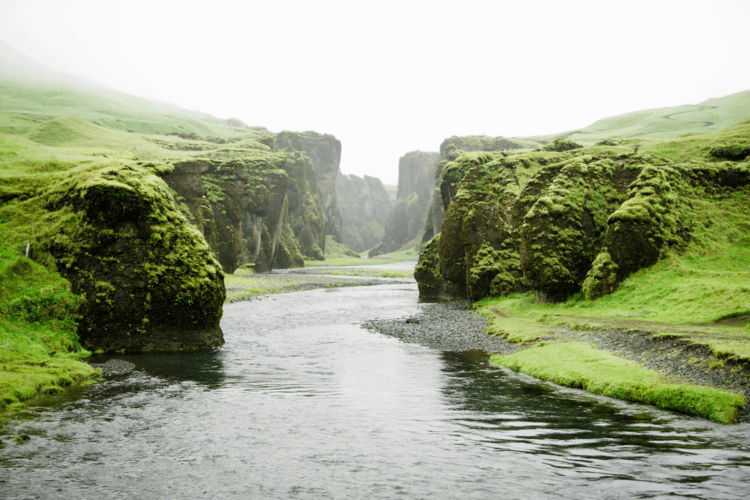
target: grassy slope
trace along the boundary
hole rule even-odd
[[[561,134],[529,137],[530,140],[550,142],[556,138],[561,136],[584,145],[591,145],[606,139],[619,138],[631,138],[658,139],[721,130],[750,115],[750,90],[719,98],[713,98],[696,105],[689,105],[632,112],[602,119],[582,129]],[[672,119],[663,118],[672,114]],[[706,126],[709,121],[711,125]]]

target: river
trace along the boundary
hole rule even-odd
[[[4,435],[29,434],[31,441],[0,447],[0,499],[237,498],[398,498],[402,499],[641,498],[746,498],[750,489],[750,425],[723,426],[695,418],[561,388],[491,366],[484,352],[450,353],[402,342],[361,328],[358,322],[374,318],[392,318],[415,314],[420,307],[416,285],[410,284],[315,290],[226,305],[222,324],[227,345],[214,351],[188,354],[120,356],[137,364],[134,374],[35,401],[29,410],[10,419],[1,431]]]

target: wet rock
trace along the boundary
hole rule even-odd
[[[106,362],[101,364],[93,363],[89,364],[95,368],[101,368],[103,375],[112,376],[117,376],[126,375],[133,371],[136,365],[128,361],[116,359],[111,359]]]

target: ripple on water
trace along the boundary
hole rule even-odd
[[[38,401],[36,407],[10,420],[1,431],[4,444],[0,449],[1,498],[286,498],[628,498],[639,497],[744,498],[750,473],[750,425],[723,427],[702,420],[561,388],[491,366],[482,352],[453,353],[436,351],[361,329],[359,322],[374,318],[395,318],[419,313],[415,286],[402,285],[305,292],[227,306],[222,323],[228,345],[219,350],[190,354],[123,357],[137,365],[134,374]],[[29,433],[29,442],[14,444],[8,436]]]

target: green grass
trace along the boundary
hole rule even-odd
[[[525,139],[551,142],[557,137],[562,137],[584,145],[591,145],[606,139],[640,138],[649,139],[660,139],[688,134],[700,134],[720,130],[750,116],[750,91],[745,91],[723,97],[710,99],[698,104],[638,111],[601,119],[582,129],[555,135],[530,137]],[[664,119],[668,115],[673,115],[672,119]],[[705,122],[712,122],[707,127]]]
[[[736,423],[738,408],[746,403],[744,396],[709,387],[671,383],[659,374],[640,366],[635,362],[622,359],[584,343],[576,342],[564,342],[535,347],[509,355],[491,357],[492,362],[518,372],[569,387],[580,388],[592,393],[626,400],[651,404],[661,408],[678,411],[703,417],[719,423]]]
[[[404,251],[399,251],[381,255],[371,258],[358,258],[340,255],[330,257],[327,255],[325,261],[305,260],[305,267],[324,267],[328,266],[335,267],[362,266],[376,266],[390,264],[400,263],[406,260],[418,260],[418,253],[413,250],[408,250]],[[367,256],[366,251],[359,255]]]
[[[64,387],[96,375],[96,371],[80,359],[91,354],[80,347],[76,331],[76,311],[81,299],[69,292],[70,284],[56,273],[33,261],[21,256],[20,242],[10,238],[3,230],[8,221],[0,225],[0,410],[22,407],[22,402],[40,393],[57,393]]]
[[[372,277],[395,278],[414,278],[414,271],[400,270],[392,270],[362,269],[357,269],[347,268],[345,269],[321,269],[320,271],[316,271],[316,274],[343,276],[363,276]]]

